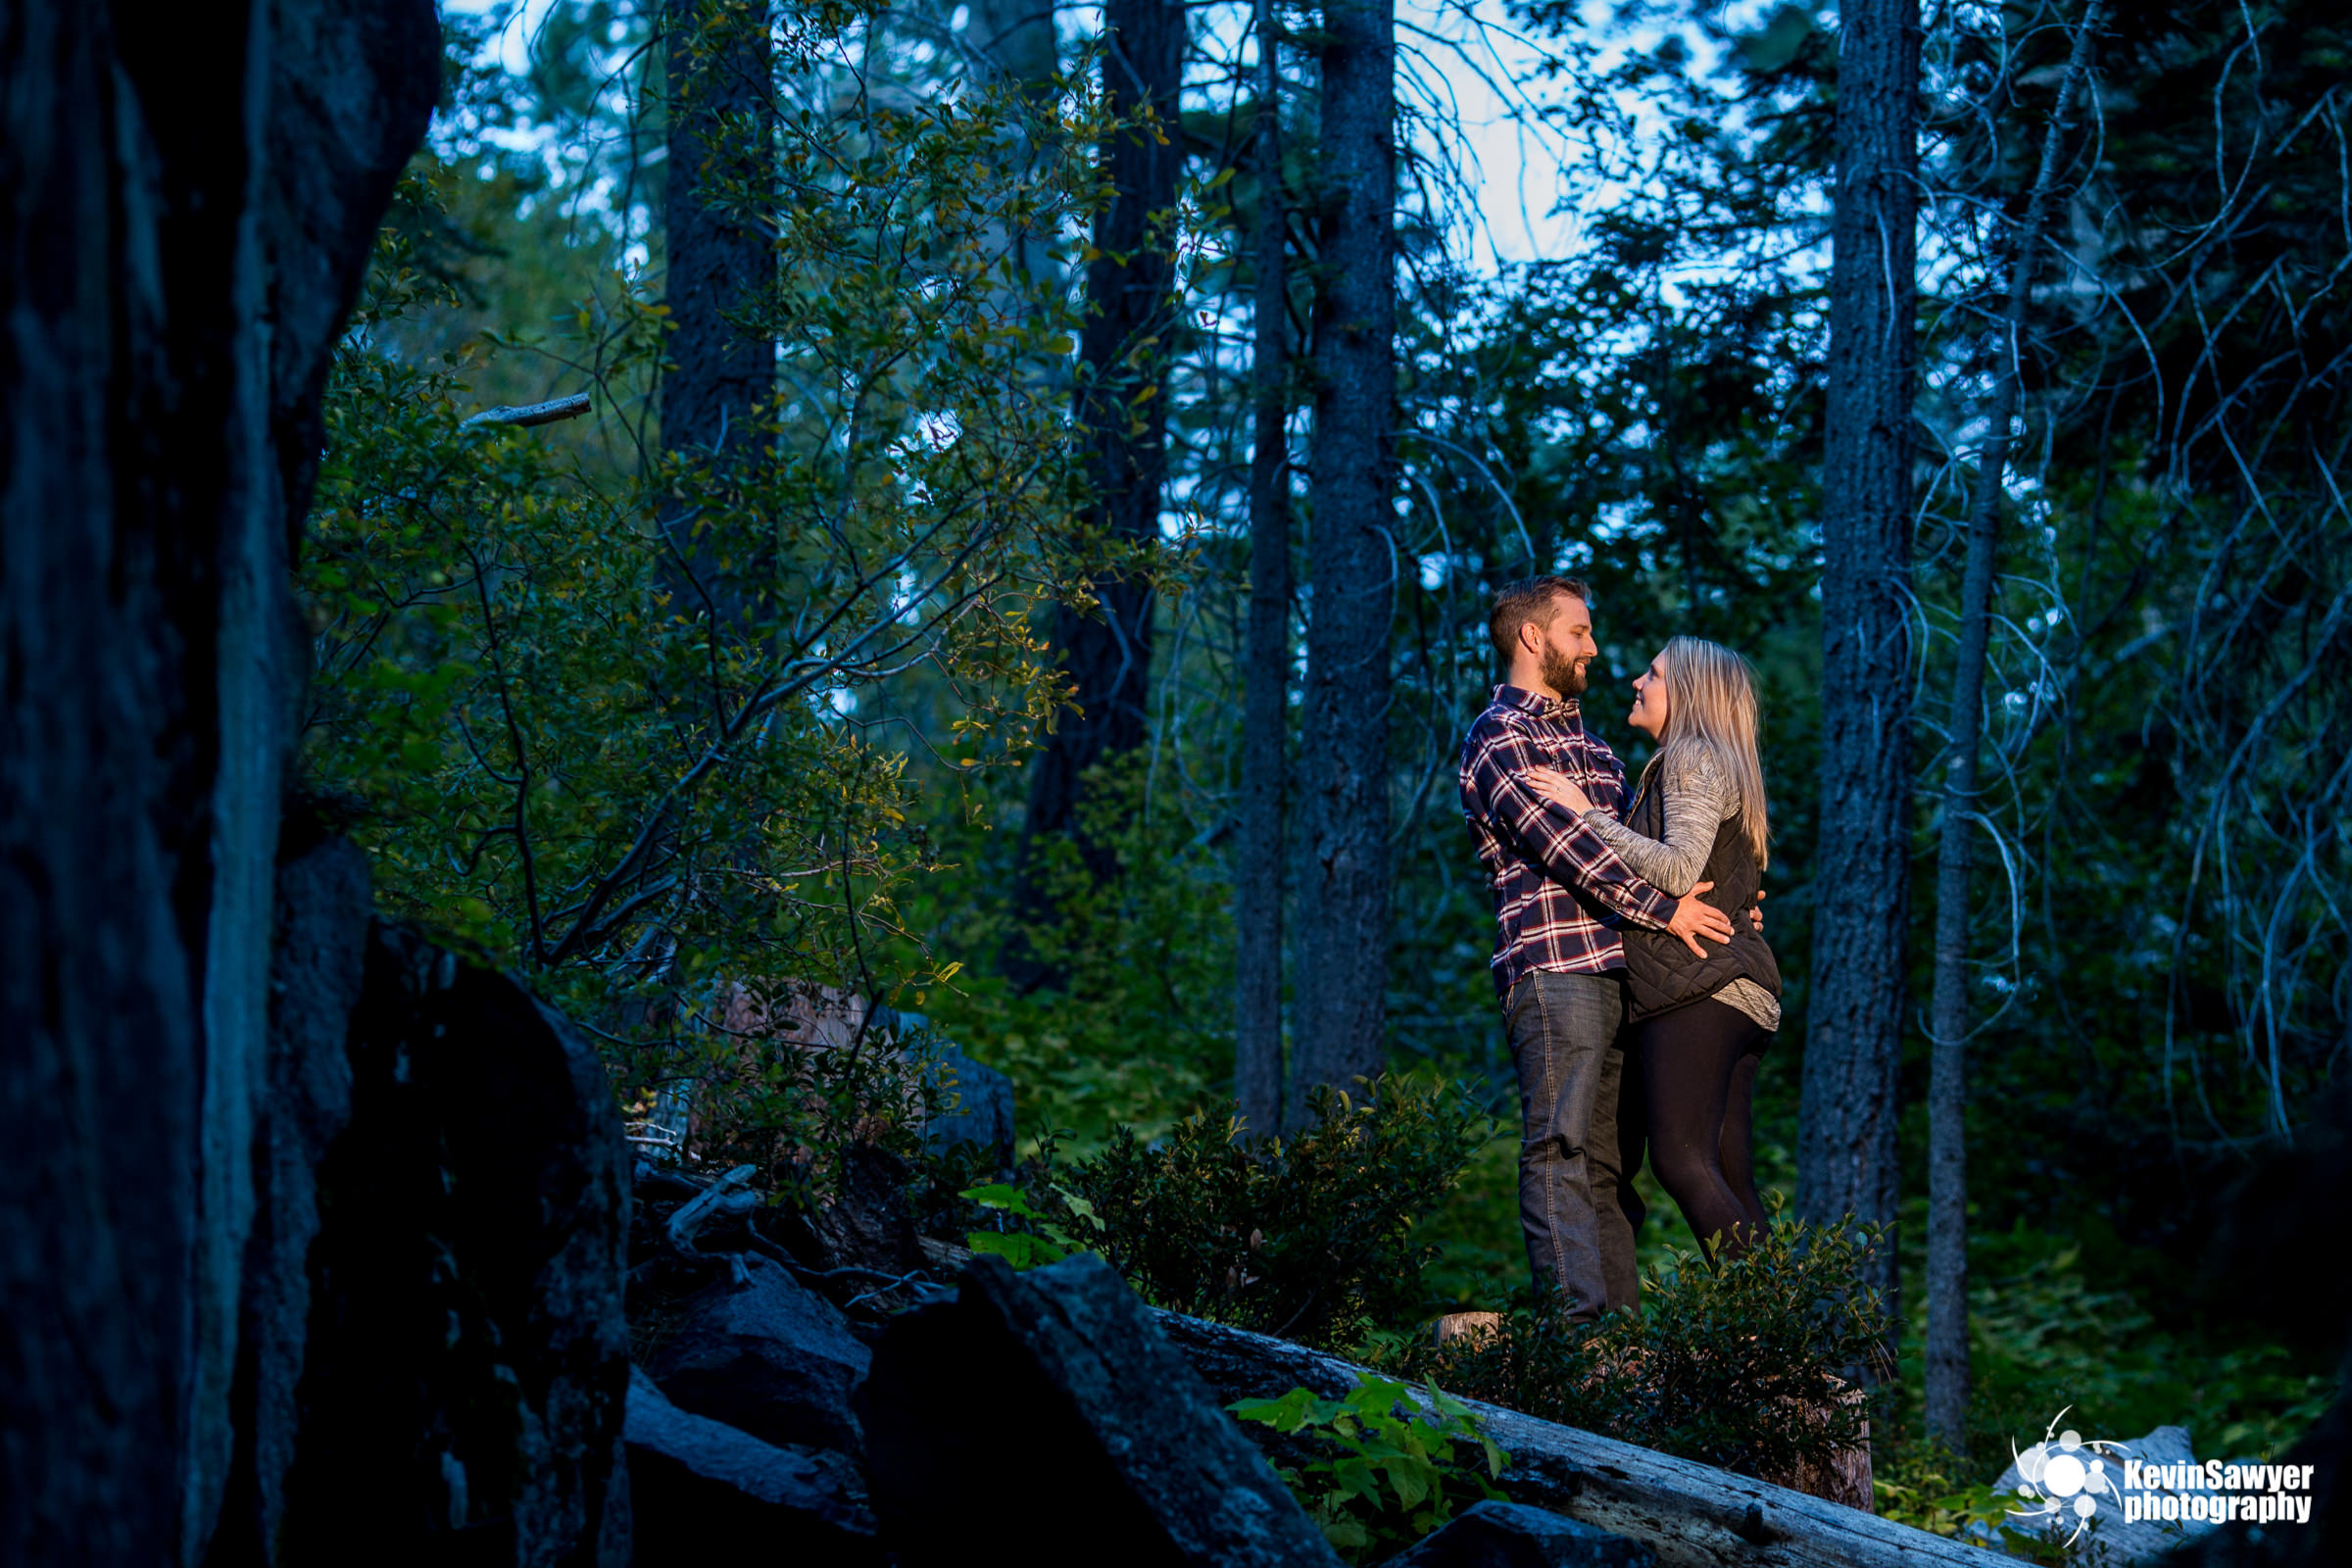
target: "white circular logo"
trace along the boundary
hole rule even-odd
[[[2032,1506],[2010,1510],[2014,1517],[2061,1523],[2070,1515],[2077,1523],[2066,1544],[2072,1545],[2095,1515],[2100,1497],[2119,1498],[2120,1494],[2103,1453],[2121,1451],[2124,1446],[2099,1440],[2084,1440],[2075,1429],[2057,1431],[2057,1423],[2068,1411],[2060,1410],[2042,1440],[2021,1453],[2012,1448],[2020,1478],[2016,1493]]]

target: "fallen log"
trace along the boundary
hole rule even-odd
[[[723,1213],[748,1213],[760,1206],[761,1200],[758,1194],[749,1190],[747,1184],[757,1173],[757,1167],[745,1164],[729,1170],[690,1201],[682,1205],[670,1216],[665,1232],[671,1247],[682,1252],[691,1250],[694,1237],[704,1224]]]
[[[1775,1485],[1470,1399],[1492,1438],[1514,1457],[1499,1484],[1511,1497],[1644,1543],[1655,1549],[1661,1568],[1981,1568],[1986,1559],[1982,1549]],[[1366,1369],[1292,1343],[1174,1313],[1157,1312],[1158,1323],[1223,1401],[1279,1396],[1298,1386],[1325,1397],[1342,1397]]]

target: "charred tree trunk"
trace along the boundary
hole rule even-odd
[[[1165,367],[1174,330],[1172,224],[1183,151],[1178,102],[1188,28],[1182,0],[1111,0],[1105,9],[1104,92],[1110,107],[1120,117],[1149,114],[1145,123],[1114,134],[1102,155],[1114,195],[1096,227],[1075,409],[1089,451],[1093,500],[1080,525],[1085,536],[1122,552],[1149,544],[1156,535],[1166,466]],[[1140,572],[1116,568],[1092,580],[1093,606],[1063,605],[1056,613],[1054,637],[1078,709],[1064,715],[1032,760],[1022,879],[1015,903],[1026,920],[1048,914],[1035,858],[1046,839],[1073,832],[1084,773],[1096,763],[1140,746],[1146,731],[1153,594]],[[1018,983],[1030,988],[1054,978],[1016,945],[1007,961]],[[1105,879],[1116,870],[1099,846],[1083,845],[1094,875]]]
[[[1932,1015],[1925,1392],[1927,1431],[1956,1453],[1964,1452],[1971,1375],[1968,1334],[1966,1108],[1967,973],[1971,865],[1985,669],[2005,471],[2020,391],[2019,339],[2025,328],[2032,278],[2063,149],[2104,17],[2106,0],[2092,0],[2075,35],[2023,220],[2013,235],[2000,359],[1987,414],[1988,433],[1977,474],[1963,580],[1949,724],[1949,756],[1939,824]]]
[[[1892,1223],[1896,1213],[1899,1044],[1904,1007],[1909,849],[1911,434],[1915,374],[1917,102],[1921,44],[1917,0],[1859,0],[1841,10],[1823,533],[1823,775],[1816,868],[1815,963],[1803,1065],[1798,1158],[1799,1212],[1810,1220]],[[1894,1248],[1881,1249],[1881,1285],[1892,1298]]]
[[[1389,710],[1392,681],[1394,402],[1395,24],[1391,7],[1371,0],[1326,0],[1320,147],[1324,188],[1318,261],[1326,279],[1316,306],[1313,363],[1316,396],[1311,484],[1310,581],[1301,801],[1303,833],[1292,1110],[1295,1119],[1307,1090],[1378,1070],[1382,1060],[1388,945]]]
[[[661,383],[661,429],[663,451],[688,463],[708,463],[721,479],[754,446],[753,411],[772,395],[775,372],[773,345],[729,318],[761,302],[773,278],[772,246],[742,211],[728,211],[727,195],[759,189],[760,153],[772,121],[771,46],[765,6],[712,7],[701,0],[669,0],[663,22],[668,103],[664,241],[666,249],[665,299],[673,325]],[[754,611],[741,576],[718,565],[742,544],[699,529],[696,509],[673,509],[662,518],[673,550],[663,579],[672,612],[688,618],[709,614],[716,627],[742,621]]]
[[[201,1559],[229,1492],[244,1251],[254,1226],[256,1131],[266,1080],[278,803],[301,666],[286,570],[318,458],[318,394],[399,170],[421,137],[438,81],[439,29],[424,0],[327,0],[299,10],[256,3],[181,12],[86,0],[17,0],[0,21],[0,1192],[11,1239],[1,1255],[0,1560],[169,1565]]]
[[[1279,29],[1273,0],[1256,0],[1259,57],[1253,159],[1258,180],[1253,350],[1254,435],[1250,493],[1250,610],[1245,660],[1243,770],[1234,878],[1237,996],[1236,1087],[1242,1117],[1259,1136],[1281,1131],[1283,1089],[1281,994],[1286,839],[1284,815],[1290,663],[1290,476],[1287,430],[1289,368],[1287,220],[1280,118]]]

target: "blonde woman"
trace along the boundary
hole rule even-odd
[[[1751,1152],[1753,1081],[1760,1055],[1780,1023],[1780,975],[1771,950],[1749,919],[1733,919],[1733,939],[1700,955],[1667,932],[1624,928],[1630,1013],[1646,1089],[1652,1165],[1709,1255],[1736,1256],[1760,1236],[1768,1220],[1754,1189]],[[1757,744],[1757,706],[1748,666],[1739,655],[1713,642],[1678,635],[1636,679],[1630,722],[1659,743],[1622,823],[1600,808],[1566,775],[1544,766],[1529,770],[1528,782],[1552,808],[1580,814],[1639,876],[1677,899],[1710,882],[1705,901],[1730,913],[1754,904],[1768,859],[1766,808]]]

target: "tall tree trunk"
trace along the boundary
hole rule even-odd
[[[1081,528],[1118,548],[1146,544],[1156,536],[1166,466],[1165,369],[1174,329],[1172,225],[1183,151],[1178,103],[1187,34],[1183,0],[1110,0],[1105,9],[1104,93],[1111,111],[1123,117],[1149,110],[1152,120],[1113,135],[1102,156],[1115,195],[1095,225],[1093,245],[1099,255],[1088,270],[1089,315],[1082,332],[1076,414],[1088,444],[1094,497]],[[1046,839],[1073,830],[1083,774],[1099,761],[1141,745],[1146,729],[1153,595],[1137,573],[1108,571],[1091,582],[1092,610],[1065,605],[1056,612],[1054,639],[1074,691],[1078,712],[1064,715],[1032,760],[1022,881],[1016,904],[1028,919],[1047,913],[1034,856]],[[1029,988],[1054,978],[1020,950],[1017,942],[1006,962],[1017,983]],[[1114,869],[1099,847],[1087,846],[1090,867],[1102,878]]]
[[[1392,536],[1394,401],[1395,21],[1384,0],[1326,0],[1320,149],[1325,185],[1318,261],[1327,280],[1317,300],[1313,362],[1316,382],[1309,563],[1312,597],[1308,626],[1301,803],[1305,850],[1301,867],[1292,1116],[1308,1089],[1378,1070],[1382,1059],[1388,946],[1389,719],[1395,548]]]
[[[1957,1453],[1964,1453],[1971,1374],[1968,1335],[1966,1106],[1967,975],[1970,888],[1983,698],[2005,470],[2020,393],[2019,340],[2025,325],[2031,283],[2061,155],[2107,9],[2104,0],[2092,0],[2076,33],[2022,222],[2013,234],[2000,364],[1987,412],[1988,433],[1978,470],[1961,596],[1958,648],[1949,719],[1949,754],[1939,828],[1932,1013],[1933,1031],[1929,1102],[1929,1207],[1927,1244],[1926,1413],[1928,1432]]]
[[[1250,486],[1250,612],[1245,662],[1243,770],[1234,878],[1237,996],[1236,1085],[1243,1120],[1259,1135],[1280,1131],[1283,1100],[1281,994],[1286,840],[1284,814],[1290,663],[1290,475],[1287,432],[1289,363],[1287,222],[1280,118],[1279,25],[1273,0],[1257,0],[1256,24],[1260,51],[1253,151],[1258,186],[1253,363],[1254,437]]]
[[[1817,858],[1814,971],[1803,1064],[1798,1155],[1799,1213],[1824,1224],[1851,1213],[1864,1223],[1891,1223],[1896,1217],[1898,1064],[1904,1002],[1910,821],[1910,544],[1913,519],[1911,442],[1915,373],[1917,104],[1921,43],[1917,0],[1855,0],[1841,10],[1823,533],[1823,774]],[[1892,1246],[1881,1251],[1875,1283],[1893,1298],[1895,1276]]]
[[[775,374],[773,347],[725,318],[764,295],[772,279],[774,250],[759,230],[723,210],[723,189],[746,173],[744,149],[728,145],[725,121],[765,128],[772,120],[771,44],[765,6],[713,7],[705,0],[669,0],[664,18],[668,104],[665,210],[666,302],[673,322],[661,388],[662,440],[664,451],[724,468],[749,453],[753,408],[772,395]],[[753,612],[748,592],[719,561],[736,553],[727,541],[696,529],[692,513],[675,511],[662,518],[675,551],[664,580],[674,612],[687,617],[710,613],[717,627],[734,624]]]

